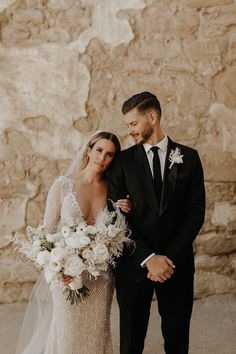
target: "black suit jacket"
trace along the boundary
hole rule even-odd
[[[176,264],[176,272],[194,272],[194,263],[192,245],[204,221],[205,207],[205,192],[202,166],[197,151],[191,148],[175,143],[168,137],[168,146],[165,165],[161,200],[159,204],[155,192],[151,171],[143,145],[135,145],[126,150],[121,151],[113,162],[108,175],[108,197],[114,201],[125,197],[128,193],[132,201],[132,210],[127,219],[132,232],[132,237],[136,244],[136,248],[132,256],[126,251],[118,264],[116,273],[136,281],[142,280],[146,276],[147,270],[141,267],[140,263],[153,252],[167,256]],[[174,165],[170,168],[169,156],[171,149],[175,150],[177,146],[183,155],[183,163]]]

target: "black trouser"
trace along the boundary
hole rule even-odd
[[[147,279],[142,282],[132,282],[127,280],[120,276],[116,278],[116,286],[117,298],[120,310],[120,354],[142,354],[148,325],[151,303],[154,291],[156,292],[158,304],[158,308],[161,319],[161,328],[164,341],[165,354],[188,354],[189,340],[189,327],[192,310],[193,300],[193,274],[174,274],[172,278],[163,283],[154,283]]]

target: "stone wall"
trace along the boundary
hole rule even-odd
[[[162,129],[175,140],[198,149],[204,166],[207,196],[207,211],[205,225],[195,243],[197,274],[196,279],[196,297],[234,292],[236,287],[236,140],[236,1],[230,0],[39,0],[0,0],[1,33],[0,52],[0,113],[0,276],[0,302],[25,301],[38,274],[30,265],[22,263],[2,236],[8,232],[24,229],[25,225],[36,225],[42,221],[47,191],[55,177],[63,173],[70,160],[91,132],[99,129],[111,130],[119,135],[124,148],[130,144],[120,111],[122,102],[132,94],[146,90],[156,93],[163,106]]]

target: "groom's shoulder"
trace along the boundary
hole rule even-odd
[[[183,155],[183,157],[186,163],[192,165],[192,162],[195,161],[199,161],[200,158],[198,152],[195,148],[182,144],[176,142],[172,142],[171,147],[171,149],[175,151],[176,148],[178,148],[181,155]]]
[[[191,156],[191,155],[195,155],[197,154],[197,150],[189,146],[185,145],[175,142],[172,141],[172,145],[173,147],[171,148],[176,148],[176,147],[183,153],[187,154]]]
[[[120,155],[123,160],[123,158],[125,159],[130,157],[134,155],[137,149],[137,145],[135,144],[136,145],[132,145],[132,146],[120,151]]]

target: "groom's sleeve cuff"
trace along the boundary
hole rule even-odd
[[[142,261],[141,265],[140,263],[141,267],[145,268],[144,267],[146,266],[146,262],[152,257],[156,254],[154,253],[153,253],[147,257],[144,261]]]

